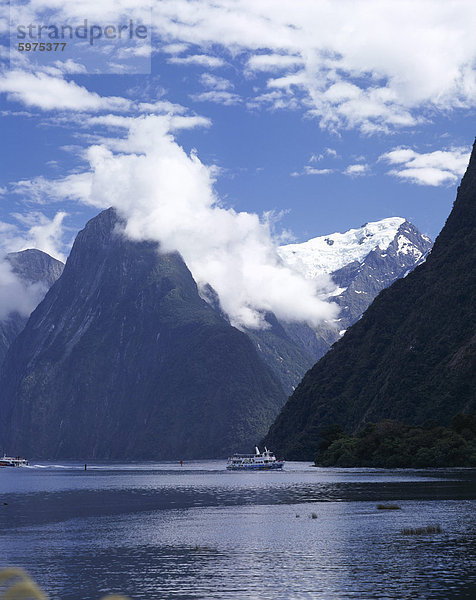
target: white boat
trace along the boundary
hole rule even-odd
[[[0,467],[16,467],[29,466],[29,462],[25,459],[18,457],[7,457],[5,454],[0,460]]]
[[[241,454],[236,454],[228,458],[227,467],[228,470],[275,470],[282,469],[284,464],[284,460],[277,460],[273,453],[271,452],[265,447],[264,452],[260,452],[259,448],[255,446],[255,453],[247,455]]]

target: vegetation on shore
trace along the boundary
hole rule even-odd
[[[328,428],[323,434],[315,460],[316,466],[400,468],[453,467],[476,467],[476,415],[459,414],[452,419],[449,427],[437,426],[431,423],[420,427],[405,425],[392,419],[366,425],[357,435],[347,435],[339,425]]]

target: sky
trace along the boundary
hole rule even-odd
[[[64,260],[78,230],[101,209],[114,205],[127,222],[126,233],[133,239],[156,239],[165,250],[179,250],[198,283],[212,282],[233,322],[259,326],[263,309],[310,322],[332,317],[333,311],[316,298],[330,283],[324,280],[313,288],[280,266],[274,246],[348,229],[391,216],[404,216],[434,240],[448,216],[475,137],[476,4],[471,0],[339,0],[102,0],[13,0],[0,7],[0,108],[1,114],[0,253],[36,247]]]

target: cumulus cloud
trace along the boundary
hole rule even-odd
[[[368,173],[370,168],[368,164],[354,164],[347,166],[345,170],[343,172],[344,174],[353,177],[364,175]]]
[[[380,156],[379,160],[383,160],[392,165],[399,165],[387,173],[401,179],[421,185],[437,186],[451,184],[457,182],[465,172],[470,157],[470,149],[460,147],[426,153],[419,153],[409,148],[397,148]]]
[[[476,38],[468,24],[476,21],[476,4],[468,0],[449,2],[429,0],[389,0],[382,2],[363,0],[342,0],[337,3],[329,0],[292,2],[279,0],[166,0],[154,3],[151,13],[149,0],[120,0],[120,12],[137,20],[149,21],[162,43],[161,50],[169,55],[168,62],[178,66],[195,65],[213,68],[226,66],[224,58],[247,76],[256,78],[255,95],[247,104],[250,108],[300,109],[319,120],[321,126],[329,129],[356,128],[367,134],[412,126],[432,118],[433,112],[475,107],[476,102],[476,77],[474,67],[476,55]],[[88,15],[99,23],[117,17],[117,3],[85,0],[81,3],[61,2],[48,3],[58,18],[69,21]],[[66,103],[85,105],[95,111],[98,104],[117,101],[86,96],[79,87],[59,90],[64,94]],[[29,105],[48,105],[48,100],[35,97],[31,92],[13,88],[9,93],[29,101]],[[28,11],[44,10],[45,2],[28,4]]]
[[[179,251],[200,287],[211,285],[218,294],[223,309],[235,326],[265,327],[263,314],[272,310],[280,319],[305,321],[314,324],[324,319],[335,318],[337,307],[319,298],[319,291],[329,286],[329,281],[313,282],[307,280],[283,265],[278,256],[268,223],[254,214],[233,211],[222,206],[213,189],[214,180],[213,169],[203,164],[195,153],[187,154],[176,142],[168,130],[168,121],[162,117],[151,116],[130,121],[128,131],[120,146],[115,142],[114,149],[106,143],[90,147],[88,155],[92,171],[92,194],[100,205],[106,206],[113,205],[126,220],[125,233],[132,239],[158,241],[163,252]]]
[[[476,4],[465,0],[450,3],[432,1],[392,0],[370,3],[366,0],[284,2],[275,0],[252,2],[248,0],[204,0],[199,3],[188,0],[158,3],[152,20],[163,38],[205,49],[215,45],[225,47],[233,55],[246,51],[249,56],[244,68],[247,73],[268,73],[267,90],[260,89],[250,107],[264,105],[275,109],[300,107],[318,119],[323,127],[334,129],[345,127],[357,128],[368,134],[418,124],[427,108],[430,119],[431,111],[474,106],[476,102],[476,79],[473,67],[476,54],[476,39],[468,24],[476,19]],[[277,70],[285,73],[276,77]]]

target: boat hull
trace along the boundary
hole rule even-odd
[[[261,471],[280,470],[284,467],[284,463],[276,463],[272,464],[262,465],[263,464],[256,465],[250,464],[242,465],[228,465],[226,470],[243,471]]]
[[[24,459],[18,458],[4,457],[0,459],[0,468],[7,468],[12,467],[14,468],[27,466],[30,464]]]

